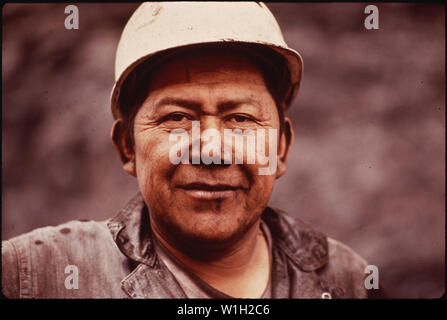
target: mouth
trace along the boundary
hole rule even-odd
[[[234,197],[238,189],[242,189],[240,187],[231,185],[223,184],[218,184],[196,183],[190,183],[188,184],[180,185],[179,188],[192,197],[197,199],[204,200],[209,200],[224,199]]]

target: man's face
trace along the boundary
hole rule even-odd
[[[266,87],[262,74],[252,62],[245,56],[228,51],[206,50],[201,49],[172,59],[157,69],[151,77],[149,85],[149,94],[136,114],[134,122],[134,148],[135,174],[138,180],[140,190],[149,209],[152,226],[164,240],[204,242],[219,244],[237,241],[257,222],[270,197],[275,180],[279,174],[260,175],[258,169],[266,166],[257,164],[236,164],[220,165],[190,164],[172,164],[169,155],[174,142],[169,140],[170,132],[175,129],[184,129],[191,135],[192,121],[200,121],[200,131],[213,128],[221,133],[223,149],[223,129],[254,129],[276,129],[279,135],[279,117],[274,100]]]

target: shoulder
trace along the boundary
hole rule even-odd
[[[328,259],[328,243],[325,235],[308,224],[297,218],[281,210],[268,207],[265,211],[262,218],[267,224],[272,235],[273,243],[278,247],[302,270],[307,272],[317,270],[326,264]]]
[[[345,267],[349,266],[350,269],[363,273],[365,269],[368,264],[366,260],[351,248],[345,244],[332,238],[327,237],[328,241],[329,253],[329,261],[333,262],[337,266],[341,267]]]
[[[44,292],[53,292],[58,290],[56,286],[64,285],[63,279],[65,278],[66,267],[75,265],[80,268],[90,269],[96,265],[100,268],[102,263],[107,260],[108,255],[118,254],[118,251],[105,222],[87,221],[72,221],[61,225],[40,228],[27,233],[2,242],[2,291],[5,296],[11,298],[22,298],[39,296]]]
[[[62,249],[63,248],[78,248],[87,246],[110,237],[110,233],[108,230],[105,222],[87,221],[72,221],[56,226],[50,226],[36,229],[32,231],[13,238],[8,240],[12,247],[15,247],[19,253],[24,250],[31,249],[36,252],[41,252],[49,249],[53,250],[56,248]]]
[[[368,298],[368,293],[364,284],[366,273],[365,275],[365,270],[368,264],[365,259],[344,243],[328,237],[328,264],[322,268],[317,272],[321,278],[322,284],[332,288],[332,290],[337,295],[341,297],[356,298]]]
[[[268,224],[272,232],[276,237],[282,249],[300,270],[307,272],[314,272],[318,277],[319,286],[329,292],[333,292],[332,297],[349,297],[362,298],[367,296],[364,284],[365,272],[367,264],[366,260],[345,244],[329,237],[308,224],[293,216],[280,210],[268,208],[268,213],[263,218],[267,217]]]
[[[8,241],[2,241],[2,292],[5,297],[12,298],[19,298],[19,274],[18,269],[19,264],[17,259],[18,255],[16,250],[12,243]]]
[[[328,237],[328,254],[329,256],[327,265],[317,272],[319,275],[323,284],[332,288],[333,292],[342,297],[357,298],[367,298],[368,296],[364,283],[365,277],[365,269],[368,264],[365,259],[344,243]]]

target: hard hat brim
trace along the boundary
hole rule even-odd
[[[261,46],[265,48],[268,48],[280,56],[284,58],[289,72],[289,91],[286,96],[286,101],[284,101],[283,108],[285,110],[289,108],[299,89],[303,71],[303,62],[302,58],[298,52],[290,48],[287,48],[269,43],[233,41],[213,41],[211,42],[199,42],[186,45],[168,48],[145,55],[138,59],[124,70],[114,85],[111,94],[111,110],[114,118],[117,119],[122,118],[122,112],[119,103],[121,87],[131,72],[144,62],[149,62],[153,57],[162,55],[165,53],[183,49],[197,47],[205,45],[221,45],[225,43],[230,43],[233,45],[246,45],[248,44]]]

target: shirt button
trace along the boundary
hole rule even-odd
[[[332,299],[331,294],[328,292],[323,292],[321,296],[322,299]]]

